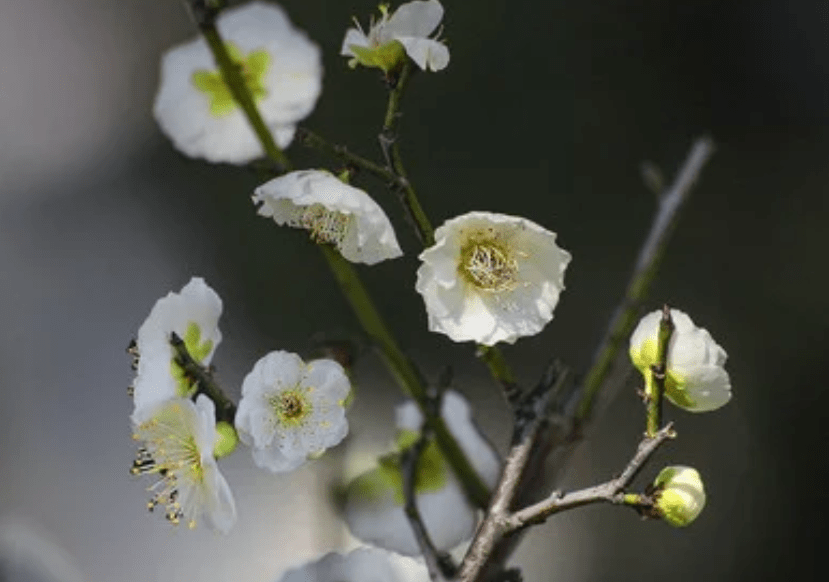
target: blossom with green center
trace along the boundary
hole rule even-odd
[[[318,170],[305,170],[292,172],[274,179],[258,187],[253,196],[253,201],[260,204],[258,214],[272,218],[278,224],[308,230],[312,241],[334,245],[346,260],[372,265],[387,259],[395,258],[402,255],[393,227],[383,210],[366,192],[345,183],[329,172]]]
[[[371,20],[368,33],[364,32],[359,23],[355,20],[356,27],[348,29],[341,48],[341,55],[353,57],[348,64],[353,68],[359,65],[379,68],[386,73],[399,69],[407,55],[423,70],[439,71],[446,67],[449,61],[449,50],[440,40],[429,38],[441,22],[444,11],[442,6],[438,0],[415,0],[402,5],[390,16],[387,5],[380,5],[381,18],[377,21]]]
[[[447,221],[435,231],[435,244],[422,252],[419,257],[422,263],[417,273],[416,289],[423,297],[427,311],[429,330],[446,334],[454,341],[473,341],[489,346],[499,342],[513,343],[520,337],[537,334],[552,318],[563,286],[563,274],[571,258],[569,253],[557,246],[555,234],[524,218],[485,212],[471,212]]]
[[[292,142],[296,124],[310,114],[321,91],[322,65],[320,50],[304,33],[293,26],[282,8],[266,2],[251,2],[222,12],[215,23],[233,61],[240,66],[242,76],[265,123],[271,131],[277,144],[284,148]],[[161,128],[179,150],[190,157],[204,158],[212,162],[246,163],[265,154],[243,111],[238,107],[217,66],[205,39],[199,38],[168,51],[162,58],[160,84],[153,111]]]
[[[401,452],[417,440],[422,423],[422,415],[414,402],[408,401],[397,408],[398,451],[380,458],[377,467],[360,475],[348,485],[345,509],[345,519],[353,535],[362,540],[404,555],[417,556],[420,552],[404,511],[405,500],[401,470]],[[430,441],[424,449],[419,460],[414,482],[415,500],[425,526],[435,546],[442,551],[451,549],[470,537],[476,524],[476,511],[466,498],[462,487],[434,441]],[[489,443],[481,434],[472,420],[469,406],[460,394],[451,390],[444,393],[441,413],[450,431],[476,471],[488,486],[494,487],[500,471],[499,458]]]
[[[231,59],[240,69],[242,77],[255,102],[260,102],[267,94],[267,90],[264,84],[265,76],[271,59],[269,54],[264,50],[257,50],[245,55],[232,43],[228,42],[226,47]],[[230,89],[223,79],[221,71],[197,70],[192,75],[192,82],[196,87],[207,95],[210,100],[210,114],[216,117],[220,117],[230,114],[238,105],[235,100]]]
[[[389,554],[376,549],[360,548],[345,554],[331,552],[319,559],[289,570],[280,577],[278,582],[400,582],[401,578],[396,573],[391,563]]]
[[[703,483],[699,474],[694,468],[683,466],[670,466],[663,469],[654,481],[655,491],[653,495],[654,499],[654,509],[666,522],[675,527],[683,527],[688,525],[696,519],[704,507],[706,499]]]
[[[204,366],[209,366],[216,348],[222,339],[218,324],[222,309],[221,299],[201,278],[195,277],[177,293],[171,292],[156,302],[149,315],[139,329],[134,350],[138,355],[137,372],[133,387],[133,395],[135,407],[134,418],[138,418],[142,409],[174,397],[191,397],[197,388],[175,360],[175,352],[170,343],[171,334],[175,333],[181,338],[191,357]]]
[[[134,439],[143,442],[132,468],[132,474],[154,474],[159,480],[148,489],[153,494],[147,506],[150,511],[160,506],[164,509],[166,519],[175,525],[183,521],[192,529],[203,514],[217,530],[227,533],[235,522],[236,516],[235,504],[229,486],[219,471],[214,456],[214,449],[219,441],[216,428],[214,403],[207,396],[199,395],[195,403],[186,398],[173,398],[142,410],[141,420],[134,422]]]
[[[348,433],[344,402],[350,391],[350,384],[342,367],[333,360],[321,359],[305,363],[298,355],[282,351],[274,351],[260,359],[243,381],[242,393],[235,419],[236,428],[242,442],[252,447],[254,460],[257,465],[275,472],[293,471],[311,457],[316,457],[326,449],[338,444]]]
[[[693,412],[704,412],[714,410],[726,404],[731,398],[730,378],[724,367],[727,355],[723,348],[715,342],[708,331],[695,325],[689,316],[682,311],[670,309],[674,327],[667,349],[665,395],[674,405]],[[658,328],[663,313],[659,310],[648,314],[641,319],[631,336],[629,353],[633,364],[644,376],[646,395],[653,391],[653,375],[651,367],[657,364]]]

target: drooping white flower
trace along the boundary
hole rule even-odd
[[[695,325],[689,316],[682,311],[670,309],[671,317],[675,326],[668,345],[665,396],[677,406],[693,412],[704,412],[714,410],[726,404],[731,399],[731,388],[729,376],[724,367],[727,355],[723,348],[715,342],[708,331]],[[630,356],[635,367],[643,374],[646,384],[646,394],[652,390],[653,376],[650,368],[657,363],[658,333],[662,313],[660,309],[643,317],[631,335],[630,344]]]
[[[380,458],[378,467],[359,476],[348,486],[345,519],[353,535],[364,541],[401,554],[412,556],[421,554],[404,509],[405,502],[399,452]],[[435,442],[431,441],[422,452],[415,481],[415,500],[423,521],[437,550],[447,551],[471,537],[477,522],[476,510],[467,500],[462,487]],[[469,405],[459,393],[448,390],[444,396],[441,413],[450,431],[482,480],[491,488],[496,483],[500,470],[500,462],[496,452],[481,434],[472,420]],[[401,432],[399,439],[404,448],[416,441],[423,417],[414,402],[409,401],[397,408],[397,425]]]
[[[392,225],[380,206],[364,191],[346,184],[330,173],[318,170],[305,170],[292,172],[274,179],[258,187],[253,196],[254,202],[261,203],[258,212],[261,216],[272,217],[277,224],[306,229],[313,240],[334,245],[347,260],[370,265],[402,255]]]
[[[175,360],[175,353],[170,343],[170,336],[174,331],[183,341],[192,359],[208,367],[222,336],[217,324],[222,310],[221,298],[200,278],[194,277],[177,293],[171,292],[156,302],[149,315],[139,329],[134,348],[138,355],[137,372],[133,387],[135,409],[133,420],[138,419],[143,409],[172,398],[193,396],[195,388]]]
[[[423,70],[439,71],[446,67],[449,61],[449,50],[440,40],[428,38],[441,22],[444,11],[439,0],[415,0],[400,6],[393,14],[389,15],[387,6],[380,5],[381,17],[377,22],[372,21],[367,35],[355,19],[356,27],[348,29],[341,50],[341,55],[353,57],[349,64],[353,67],[358,63],[364,66],[382,68],[386,73],[400,65],[403,57],[403,51]]]
[[[366,548],[360,548],[345,554],[332,552],[325,555],[320,559],[289,570],[280,577],[278,582],[400,582],[399,578],[392,567],[387,553],[379,550]]]
[[[422,264],[417,273],[416,289],[423,297],[427,311],[429,330],[447,334],[454,341],[473,341],[489,346],[499,342],[513,343],[520,337],[537,334],[551,320],[562,290],[564,272],[571,258],[570,254],[556,245],[556,234],[524,218],[485,212],[471,212],[447,221],[435,231],[436,244],[420,253]]]
[[[342,367],[333,360],[321,359],[305,363],[295,354],[276,350],[261,358],[243,381],[242,396],[234,419],[241,441],[253,447],[253,458],[257,465],[275,472],[286,472],[296,469],[308,459],[339,443],[349,431],[343,403],[350,392],[350,383]]]
[[[303,32],[293,27],[283,9],[273,4],[262,2],[251,2],[222,12],[216,24],[232,58],[241,68],[242,75],[263,119],[280,147],[286,147],[292,141],[296,123],[310,114],[321,91],[322,68],[320,50]],[[154,114],[161,128],[179,150],[188,156],[215,162],[242,164],[263,155],[262,147],[240,107],[236,103],[218,68],[206,41],[200,38],[168,51],[162,58],[160,87],[154,105]]]
[[[661,517],[672,526],[679,527],[687,526],[696,519],[704,507],[706,499],[703,483],[699,474],[694,468],[683,466],[670,466],[663,468],[653,483],[656,488],[654,508]]]
[[[176,524],[184,520],[192,529],[203,514],[216,530],[227,533],[236,520],[235,504],[228,484],[218,469],[214,456],[214,448],[219,440],[216,429],[214,404],[206,395],[199,395],[194,403],[186,398],[172,398],[144,410],[141,422],[134,422],[134,438],[143,443],[132,468],[133,474],[156,474],[160,479],[148,489],[153,493],[147,508],[151,510],[161,505],[169,522]]]

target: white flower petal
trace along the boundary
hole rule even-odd
[[[438,0],[415,0],[401,5],[390,17],[385,25],[385,33],[391,36],[426,37],[434,31],[443,19],[444,9]]]
[[[386,553],[375,549],[361,548],[344,555],[332,552],[319,559],[288,571],[277,582],[399,582],[400,580],[393,568]]]
[[[351,46],[365,47],[369,47],[369,39],[362,30],[355,28],[351,28],[347,30],[345,38],[344,38],[340,54],[343,56],[355,56]]]
[[[222,338],[218,323],[222,310],[222,302],[214,290],[207,285],[203,279],[194,276],[178,293],[171,292],[156,302],[147,318],[138,330],[136,348],[139,356],[136,378],[133,384],[134,410],[133,421],[140,422],[146,417],[144,409],[179,395],[177,383],[172,374],[172,363],[174,351],[169,342],[170,335],[174,332],[184,340],[190,327],[195,325],[199,332],[199,343],[204,344],[209,343],[211,347],[203,357],[199,358],[197,354],[190,354],[206,366],[210,364],[214,353]]]
[[[296,171],[274,179],[258,187],[253,196],[254,202],[262,202],[258,214],[273,218],[277,224],[295,226],[308,229],[320,240],[335,244],[343,256],[350,261],[371,264],[403,255],[392,226],[381,207],[364,191],[346,184],[328,172],[316,170]],[[329,227],[331,216],[321,217],[310,214],[316,205],[320,205],[327,210],[342,215],[343,221],[339,223],[333,221],[334,227]]]
[[[435,231],[436,244],[422,252],[419,258],[423,262],[417,273],[416,290],[423,296],[428,316],[430,330],[444,333],[456,342],[472,340],[485,345],[492,345],[501,341],[513,343],[520,337],[536,334],[551,320],[563,286],[563,273],[570,260],[570,254],[556,246],[555,235],[527,219],[485,212],[471,212],[449,220]],[[490,252],[490,266],[483,260],[476,264],[478,280],[472,276],[463,262],[469,260],[471,249],[479,249],[484,257]]]
[[[312,110],[321,91],[322,66],[319,48],[300,31],[292,27],[284,11],[277,6],[260,2],[253,2],[224,11],[217,21],[217,26],[225,41],[239,49],[243,55],[264,50],[270,58],[262,83],[266,94],[257,101],[258,109],[280,147],[286,147],[292,140],[296,122],[307,116]],[[197,71],[217,72],[218,68],[205,41],[200,38],[169,51],[162,57],[160,86],[154,105],[154,114],[163,131],[184,154],[214,162],[245,163],[265,153],[239,106],[218,117],[210,113],[211,98],[193,84],[193,74]]]
[[[404,36],[395,37],[403,46],[408,56],[423,70],[439,71],[443,69],[448,65],[450,57],[448,48],[441,42],[433,39]]]
[[[306,365],[297,355],[276,350],[261,358],[243,381],[242,398],[237,409],[235,423],[240,439],[252,447],[254,460],[257,465],[275,472],[287,472],[295,469],[305,462],[307,458],[339,443],[348,433],[348,425],[343,403],[350,390],[350,383],[341,366],[332,360],[315,360]]]

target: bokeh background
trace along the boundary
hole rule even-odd
[[[628,275],[655,206],[638,170],[642,161],[653,160],[670,178],[696,135],[712,134],[719,147],[685,212],[653,291],[652,308],[666,301],[688,312],[727,349],[735,399],[717,414],[693,415],[670,409],[682,437],[661,451],[648,474],[669,463],[693,464],[704,476],[709,496],[706,510],[691,528],[677,531],[612,507],[592,507],[562,515],[531,532],[515,559],[529,582],[654,579],[747,581],[817,573],[826,503],[825,365],[829,342],[827,253],[829,242],[829,10],[825,0],[543,2],[446,0],[445,33],[453,59],[445,73],[415,76],[404,101],[403,152],[425,208],[435,223],[474,208],[526,216],[553,230],[574,257],[555,319],[542,333],[505,350],[523,382],[532,383],[552,355],[583,370]],[[244,449],[221,464],[237,500],[240,521],[229,535],[173,528],[145,510],[146,482],[128,473],[135,447],[130,438],[129,359],[123,350],[157,298],[201,275],[224,297],[223,342],[215,359],[221,379],[233,395],[256,358],[275,348],[307,353],[317,332],[351,333],[358,328],[316,251],[303,237],[255,216],[249,196],[258,179],[250,170],[184,159],[161,134],[150,116],[161,53],[195,34],[181,1],[147,0],[114,3],[102,0],[0,0],[0,575],[5,580],[269,582],[285,569],[327,551],[352,547],[328,500],[331,485],[387,446],[398,390],[375,356],[367,355],[356,366],[358,390],[349,442],[324,459],[283,477],[257,471]],[[510,424],[497,389],[466,347],[426,331],[422,302],[413,290],[417,247],[393,198],[367,176],[361,183],[387,208],[408,256],[363,272],[408,353],[433,378],[446,363],[455,365],[457,387],[473,401],[482,429],[504,451]],[[287,11],[324,49],[325,91],[307,126],[376,158],[376,137],[385,107],[385,89],[374,71],[349,71],[338,47],[353,14],[365,22],[374,2],[285,0]],[[564,482],[573,488],[603,480],[623,467],[643,428],[633,383],[616,399],[568,468]],[[294,146],[289,153],[301,165],[324,165],[330,161]]]

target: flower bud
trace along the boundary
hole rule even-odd
[[[731,399],[731,388],[729,376],[724,367],[727,355],[724,349],[715,342],[707,330],[696,326],[687,314],[675,309],[670,309],[674,328],[667,347],[665,390],[665,397],[678,407],[694,412],[702,412],[714,410],[726,404]],[[659,309],[643,317],[631,335],[629,353],[633,364],[644,376],[647,394],[653,389],[653,374],[650,367],[657,365],[658,339],[659,327],[662,313]]]
[[[663,468],[654,482],[656,489],[654,496],[655,503],[654,507],[657,512],[666,522],[675,527],[683,527],[692,523],[701,512],[705,504],[706,497],[702,481],[698,472],[694,468],[683,466],[671,466]]]
[[[238,442],[238,436],[235,429],[230,423],[223,421],[216,422],[216,433],[217,435],[213,451],[214,457],[218,459],[226,456],[234,451]]]

